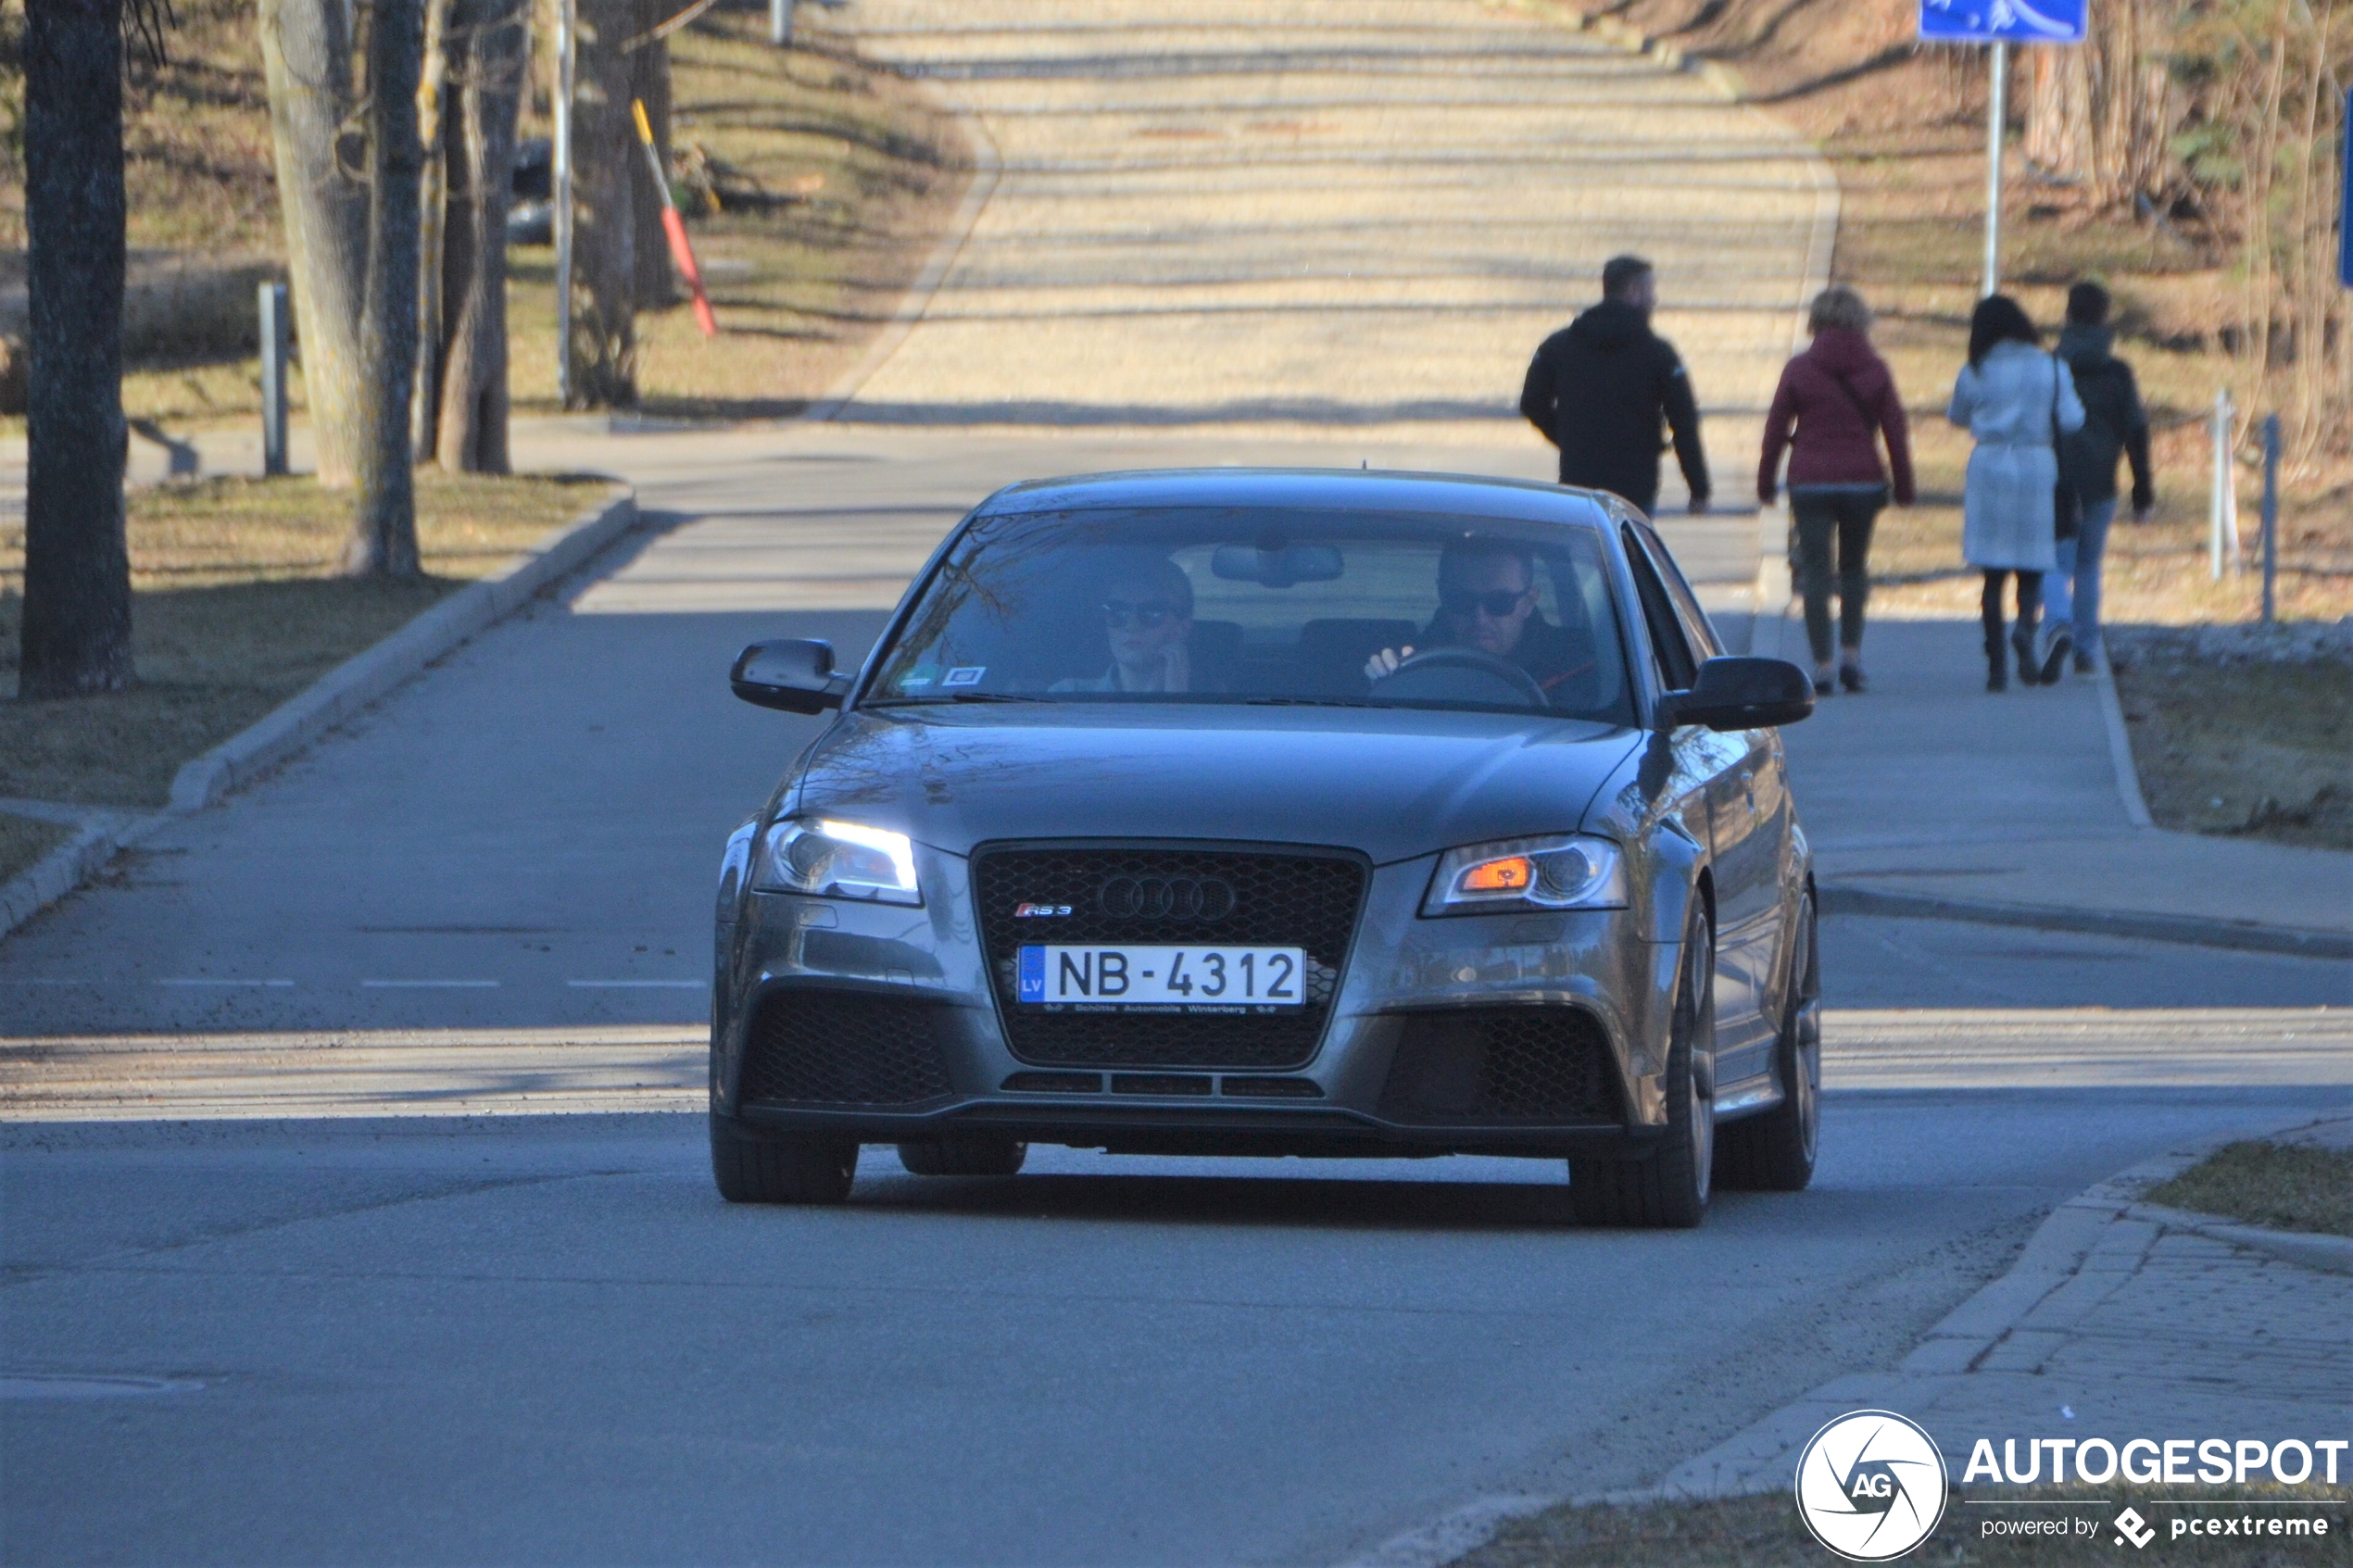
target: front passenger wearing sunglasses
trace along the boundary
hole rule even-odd
[[[1112,656],[1112,665],[1100,678],[1059,680],[1050,688],[1052,692],[1181,693],[1193,690],[1189,646],[1193,626],[1193,587],[1185,571],[1166,558],[1146,557],[1127,563],[1109,577],[1098,609]]]
[[[1447,646],[1467,647],[1520,665],[1549,695],[1568,679],[1594,668],[1592,656],[1570,633],[1545,621],[1537,609],[1539,596],[1533,552],[1527,547],[1499,540],[1472,538],[1450,543],[1441,554],[1438,575],[1439,611],[1428,625],[1420,650]],[[1418,650],[1416,645],[1382,649],[1369,658],[1363,671],[1367,681],[1381,681]]]

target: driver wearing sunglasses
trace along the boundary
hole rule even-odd
[[[1520,665],[1548,692],[1592,663],[1590,657],[1578,657],[1571,635],[1537,614],[1538,594],[1533,550],[1500,540],[1467,539],[1450,543],[1441,555],[1438,577],[1439,611],[1428,624],[1423,644],[1379,650],[1367,660],[1363,673],[1375,683],[1392,673],[1419,648],[1467,647]]]
[[[1181,693],[1192,690],[1189,645],[1194,623],[1192,584],[1184,571],[1166,558],[1151,557],[1127,563],[1109,577],[1097,608],[1112,655],[1112,664],[1102,676],[1090,679],[1074,678],[1057,682],[1050,689],[1054,692]]]

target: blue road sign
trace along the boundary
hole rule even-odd
[[[2090,0],[1919,0],[1919,36],[1922,42],[1960,42],[2032,44],[2079,44],[2085,40]]]

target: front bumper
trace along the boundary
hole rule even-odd
[[[1648,940],[1644,924],[1627,909],[1422,918],[1417,911],[1436,862],[1430,857],[1372,870],[1358,928],[1316,1051],[1305,1064],[1283,1073],[1148,1064],[1042,1068],[1013,1055],[989,981],[963,859],[919,850],[926,903],[920,909],[763,893],[744,899],[740,918],[722,927],[712,1044],[711,1106],[715,1113],[762,1126],[827,1132],[863,1142],[922,1141],[972,1132],[1123,1152],[1403,1156],[1460,1152],[1554,1157],[1622,1152],[1664,1131],[1663,1073],[1677,947]],[[782,1101],[746,1082],[747,1047],[766,1008],[844,1004],[920,1017],[941,1070],[881,1105],[852,1103],[858,1090],[829,1091],[824,1100]],[[1431,1111],[1415,1094],[1431,1074],[1405,1060],[1468,1016],[1521,1018],[1520,1010],[1593,1044],[1599,1073],[1569,1113],[1484,1114],[1470,1097]]]

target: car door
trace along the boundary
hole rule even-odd
[[[1749,816],[1741,765],[1749,751],[1744,735],[1682,725],[1671,735],[1678,772],[1693,779],[1694,792],[1705,798],[1706,822],[1704,830],[1715,871],[1718,937],[1715,993],[1718,1029],[1716,1083],[1729,1084],[1727,1047],[1737,1053],[1750,1045],[1740,1021],[1754,1015],[1756,1005],[1748,989],[1750,982],[1725,963],[1729,888],[1725,852],[1743,849]],[[1699,661],[1712,647],[1712,632],[1695,646],[1693,633],[1677,609],[1658,561],[1630,524],[1624,526],[1624,541],[1663,691],[1689,689]]]
[[[1756,730],[1718,734],[1723,765],[1709,817],[1718,909],[1718,1085],[1728,1086],[1768,1069],[1774,1035],[1768,1009],[1781,927],[1781,869],[1790,830],[1790,809],[1776,731]],[[1716,657],[1723,648],[1687,580],[1653,531],[1637,524],[1635,531],[1698,658]]]

